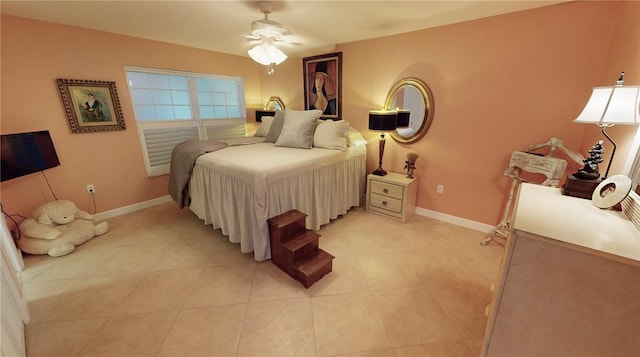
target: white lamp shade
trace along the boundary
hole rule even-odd
[[[580,123],[589,123],[609,126],[614,124],[619,125],[635,125],[640,124],[640,86],[615,86],[613,87],[595,87],[589,100],[582,112],[574,121]]]
[[[263,65],[269,65],[273,63],[278,65],[287,59],[287,55],[283,53],[280,49],[270,44],[260,44],[248,51],[249,56],[255,61]]]

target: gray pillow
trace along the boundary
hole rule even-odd
[[[254,135],[256,137],[266,137],[273,121],[274,117],[272,116],[263,116],[262,118],[262,122],[257,130]]]
[[[299,111],[287,109],[285,111],[285,118],[282,130],[275,144],[277,146],[285,147],[309,149],[312,147],[314,136],[314,131],[316,127],[318,118],[322,115],[322,110],[313,110]]]
[[[273,121],[272,120],[271,125],[267,134],[264,142],[275,143],[280,135],[284,122],[284,112],[280,110],[276,110]]]

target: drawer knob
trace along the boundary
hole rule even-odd
[[[386,206],[388,204],[387,201],[382,201],[382,205]]]
[[[383,191],[385,194],[389,192],[389,190],[385,188],[384,190],[383,188]]]

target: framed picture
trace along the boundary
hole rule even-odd
[[[57,81],[69,123],[73,133],[86,133],[108,131],[125,130],[125,125],[115,83],[110,81],[75,80],[71,79],[57,79]]]
[[[341,95],[342,90],[341,86],[342,80],[342,52],[338,52],[329,54],[303,58],[303,67],[305,110],[318,109],[323,111],[322,118],[336,120],[340,120],[342,109]]]

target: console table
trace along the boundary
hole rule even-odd
[[[640,356],[640,232],[624,212],[597,208],[588,200],[562,195],[559,188],[523,183],[519,189],[513,222],[513,231],[508,238],[497,287],[492,303],[481,356]]]
[[[509,224],[509,218],[511,211],[511,207],[515,191],[519,182],[525,181],[520,175],[521,171],[543,175],[547,178],[541,184],[547,186],[557,187],[566,170],[567,164],[565,160],[549,156],[543,156],[525,152],[516,151],[512,153],[509,165],[503,174],[512,179],[510,191],[501,222],[493,229],[481,243],[483,245],[488,244],[496,235],[502,238],[506,238],[510,229]]]

